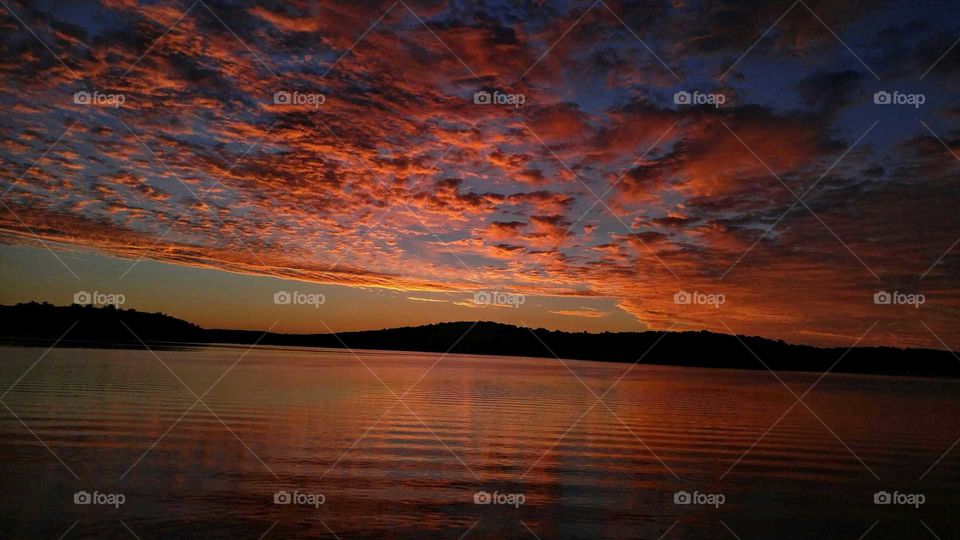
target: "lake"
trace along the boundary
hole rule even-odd
[[[216,346],[150,351],[58,347],[42,358],[44,348],[3,347],[0,371],[4,408],[0,407],[0,538],[529,538],[958,538],[957,506],[960,501],[960,447],[946,453],[960,436],[960,381],[829,374],[805,394],[820,374],[684,368],[522,358],[266,347]]]

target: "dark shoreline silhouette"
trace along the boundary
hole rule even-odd
[[[286,334],[239,330],[208,329],[161,313],[148,313],[111,307],[63,306],[32,302],[13,306],[0,306],[0,338],[8,343],[48,345],[62,336],[61,346],[142,347],[141,339],[152,348],[174,348],[219,343],[409,351],[483,355],[555,358],[634,363],[647,352],[640,363],[664,365],[761,370],[822,372],[832,368],[833,372],[928,377],[960,377],[960,360],[950,351],[926,349],[901,349],[889,347],[823,348],[788,343],[754,336],[738,336],[702,331],[668,332],[627,332],[579,333],[526,328],[486,321],[441,323],[420,326],[331,334]]]

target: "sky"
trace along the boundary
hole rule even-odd
[[[960,349],[960,216],[960,90],[960,6],[949,2],[637,2],[382,2],[53,0],[4,0],[0,18],[0,169],[0,303],[40,300],[63,305],[82,292],[124,296],[122,307],[164,312],[209,327],[304,332],[344,331],[458,320],[487,320],[575,331],[705,329],[822,345],[866,344]]]

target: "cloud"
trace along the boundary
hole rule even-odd
[[[637,327],[666,328],[673,324],[724,331],[715,309],[679,308],[671,297],[679,289],[724,292],[723,318],[739,330],[787,339],[841,342],[879,318],[882,322],[868,342],[930,344],[924,327],[897,324],[899,315],[866,302],[880,285],[929,290],[932,300],[924,319],[937,328],[950,328],[958,311],[955,204],[960,166],[947,149],[960,154],[955,112],[942,105],[885,118],[849,155],[845,151],[883,110],[863,109],[874,78],[807,9],[797,4],[722,81],[721,74],[792,5],[788,2],[643,7],[620,1],[596,6],[577,25],[585,6],[449,4],[386,7],[374,2],[311,3],[270,1],[243,9],[212,0],[185,15],[181,4],[102,0],[81,20],[64,4],[10,3],[60,60],[11,17],[0,19],[5,89],[0,92],[0,158],[9,209],[0,209],[4,242],[53,242],[125,257],[350,286],[463,294],[483,283],[531,295],[610,298],[637,320]],[[947,49],[951,26],[934,9],[918,8],[913,22],[841,2],[810,7],[842,38],[853,28],[866,29],[851,45],[868,62],[910,67],[913,82]],[[957,76],[952,53],[935,68],[929,103],[952,103],[951,84]],[[676,105],[673,91],[697,88],[730,96],[724,107]],[[473,103],[473,93],[485,87],[526,96],[522,108]],[[122,107],[88,106],[72,99],[77,91],[125,96]],[[554,312],[575,317],[597,317],[581,309]],[[278,91],[304,100],[275,104]],[[756,74],[774,68],[766,81]]]
[[[581,308],[574,310],[564,310],[550,311],[550,313],[567,316],[577,317],[598,318],[604,317],[609,314],[592,308]]]

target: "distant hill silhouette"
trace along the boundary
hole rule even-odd
[[[0,337],[43,341],[58,338],[70,329],[64,340],[69,342],[86,341],[121,344],[138,342],[131,330],[141,339],[147,342],[172,341],[187,342],[205,342],[206,331],[194,324],[160,313],[149,313],[119,309],[109,306],[100,308],[80,305],[57,306],[47,303],[20,303],[14,306],[0,306]]]
[[[664,336],[662,332],[575,333],[526,328],[492,322],[453,322],[411,327],[332,334],[287,334],[234,330],[206,329],[161,313],[146,313],[109,307],[63,306],[35,303],[0,306],[0,336],[8,340],[49,342],[58,338],[76,322],[62,342],[65,346],[92,342],[117,346],[139,346],[138,337],[152,345],[163,345],[171,342],[209,344],[214,343],[251,344],[291,346],[392,350],[488,355],[537,357],[625,362],[635,362],[649,350],[642,362],[650,364],[745,369],[766,369],[763,364],[774,370],[824,372],[840,359],[833,372],[942,377],[960,377],[960,361],[949,351],[882,347],[826,348],[798,345],[752,336],[736,336],[705,331],[671,332]]]

